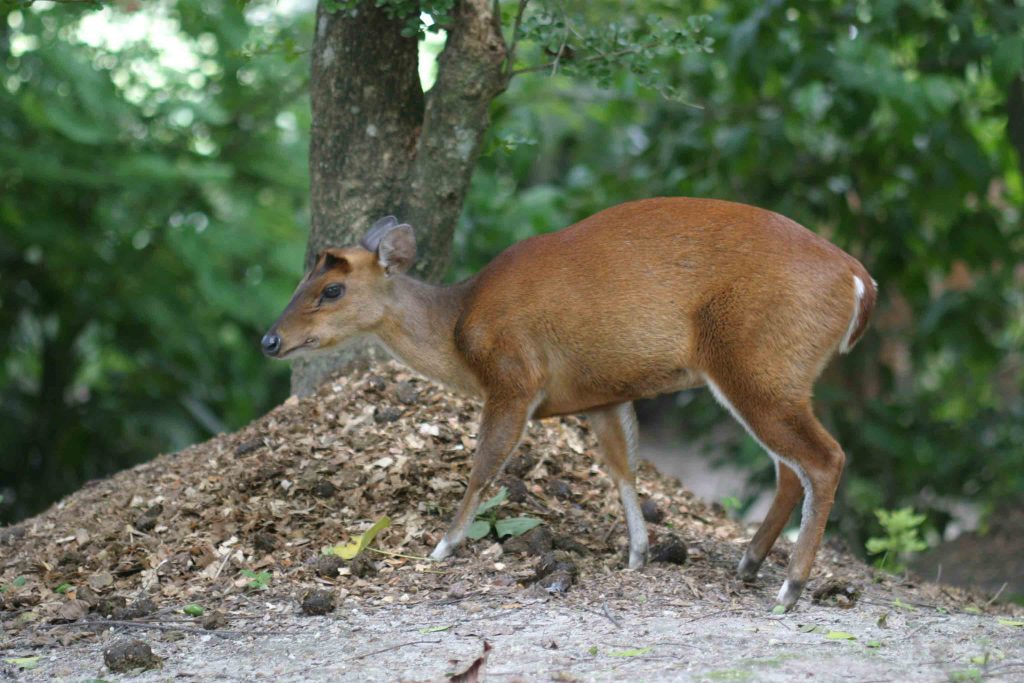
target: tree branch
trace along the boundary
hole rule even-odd
[[[508,49],[504,72],[507,78],[510,78],[513,72],[513,67],[523,15],[530,0],[519,0],[518,10],[514,22],[511,37],[511,42]]]
[[[610,53],[596,55],[575,61],[577,63],[584,63],[598,61],[605,59],[610,59],[636,53],[640,50],[639,46],[634,48],[629,48]],[[554,61],[544,64],[527,67],[515,70],[511,72],[510,76],[540,71],[550,70],[558,66],[559,62],[558,57]]]

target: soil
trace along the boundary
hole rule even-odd
[[[489,642],[494,647],[476,667],[485,680],[787,680],[808,675],[827,680],[937,680],[959,675],[1011,681],[1024,674],[1024,633],[1019,608],[989,602],[988,597],[877,573],[836,546],[824,546],[798,611],[784,616],[771,613],[790,547],[780,540],[754,586],[743,585],[732,573],[751,532],[648,467],[639,478],[652,545],[670,549],[665,561],[636,572],[624,571],[625,531],[615,490],[593,455],[594,444],[585,424],[572,418],[534,423],[492,494],[504,485],[507,500],[493,510],[495,520],[529,517],[543,524],[519,539],[499,539],[494,535],[469,543],[442,565],[425,560],[462,493],[476,434],[478,406],[391,364],[364,374],[335,380],[310,399],[294,398],[237,433],[229,434],[90,484],[44,513],[0,532],[0,672],[30,680],[116,679],[104,666],[104,651],[135,638],[152,647],[161,668],[138,674],[138,680],[440,680],[471,667]],[[351,543],[386,515],[391,521],[354,560],[343,560],[330,550]]]
[[[974,586],[993,593],[1000,593],[1001,597],[1008,599],[1024,600],[1024,507],[1019,502],[1006,505],[991,515],[991,526],[984,535],[975,531],[967,532],[924,553],[915,560],[911,566],[923,576],[940,577],[943,582],[955,585]]]

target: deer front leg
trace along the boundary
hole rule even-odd
[[[635,489],[635,471],[637,464],[637,441],[638,431],[635,413],[632,403],[628,402],[600,410],[589,412],[587,416],[598,439],[601,453],[609,474],[618,488],[625,515],[629,537],[629,569],[638,569],[644,566],[648,559],[648,534]]]
[[[488,398],[483,408],[478,446],[474,455],[468,485],[455,516],[446,534],[429,556],[435,560],[442,560],[449,556],[462,541],[475,516],[481,492],[499,470],[521,439],[531,412],[531,401],[527,399],[502,399]]]

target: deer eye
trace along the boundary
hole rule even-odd
[[[327,286],[322,293],[322,299],[328,300],[332,300],[340,298],[344,292],[344,286],[336,283]]]

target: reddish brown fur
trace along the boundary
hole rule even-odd
[[[622,472],[622,434],[631,429],[627,415],[613,409],[634,399],[706,384],[780,463],[777,499],[740,565],[740,575],[752,579],[799,498],[801,478],[808,498],[802,530],[780,602],[791,607],[808,576],[842,468],[843,452],[814,417],[810,405],[813,384],[848,332],[850,347],[863,334],[877,294],[872,280],[858,260],[794,222],[775,213],[735,203],[703,199],[665,198],[637,201],[610,208],[561,231],[541,235],[511,246],[469,281],[447,288],[433,287],[399,274],[413,257],[399,239],[385,244],[390,266],[362,247],[331,251],[331,258],[348,269],[326,267],[323,255],[275,326],[278,333],[289,340],[316,338],[324,348],[357,334],[374,335],[413,368],[486,399],[480,440],[467,493],[448,535],[434,554],[441,558],[460,540],[482,489],[514,448],[529,418],[586,412],[601,418],[612,475],[620,485],[629,518],[633,471]],[[344,282],[349,289],[342,301],[326,308],[313,304],[327,281]],[[641,562],[647,547],[631,527],[631,565]],[[857,302],[854,276],[863,282],[863,294]]]

